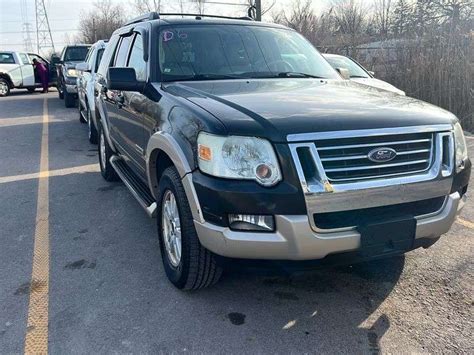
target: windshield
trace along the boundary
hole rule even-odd
[[[351,78],[370,78],[366,71],[363,70],[359,65],[349,58],[341,56],[335,57],[330,56],[326,57],[327,61],[335,68],[344,68],[348,70]]]
[[[64,60],[64,61],[68,62],[69,61],[76,61],[80,62],[84,61],[85,58],[89,50],[89,47],[83,46],[79,47],[71,47],[67,48],[65,53]]]
[[[159,41],[159,63],[163,81],[220,79],[235,78],[299,77],[338,78],[337,72],[326,62],[315,48],[302,36],[291,30],[254,26],[228,25],[203,25],[201,26],[179,26],[167,27],[160,32]]]

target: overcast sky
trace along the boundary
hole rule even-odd
[[[93,8],[94,0],[45,0],[54,43],[57,51],[61,50],[68,40],[73,38],[77,33],[77,29],[81,13],[85,13]],[[24,34],[22,31],[24,21],[22,17],[21,4],[22,0],[0,0],[0,50],[24,50]],[[242,0],[207,0],[210,2],[224,2],[230,5],[219,5],[207,4],[205,12],[209,14],[220,14],[240,16],[246,14],[246,6],[239,6],[235,4],[244,3],[248,1]],[[35,0],[23,0],[26,4],[27,21],[31,26],[30,36],[33,41],[34,49],[36,53],[36,44]],[[276,0],[276,5],[272,11],[289,8],[297,0]],[[130,16],[134,16],[130,3],[134,0],[111,0],[115,3],[123,5],[125,10]],[[312,0],[316,10],[323,8],[330,0]],[[176,11],[179,9],[164,6],[163,12],[170,11]],[[195,12],[194,4],[188,2],[191,12]],[[172,4],[175,0],[161,0],[166,4]]]

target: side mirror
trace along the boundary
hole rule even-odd
[[[373,78],[375,76],[375,72],[373,71],[368,71],[368,72]]]
[[[336,71],[340,74],[343,79],[348,80],[350,79],[350,73],[348,69],[344,68],[336,68]]]
[[[90,72],[91,70],[91,69],[88,62],[81,62],[83,63],[79,63],[75,65],[76,70],[83,72]]]
[[[136,73],[134,68],[124,67],[110,67],[107,72],[107,88],[111,90],[128,91],[135,91],[142,92],[144,87],[144,82],[139,82],[136,77]]]

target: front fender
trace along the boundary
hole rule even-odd
[[[157,201],[158,197],[158,184],[157,167],[156,162],[159,153],[164,153],[171,159],[181,178],[194,220],[204,223],[204,220],[197,195],[192,181],[191,166],[175,138],[167,132],[160,131],[153,134],[149,140],[146,151],[147,172],[147,176],[150,190]]]

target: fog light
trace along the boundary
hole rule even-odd
[[[229,222],[230,228],[235,230],[250,231],[264,231],[269,232],[275,230],[275,225],[273,216],[269,215],[251,215],[233,214],[229,214]]]

